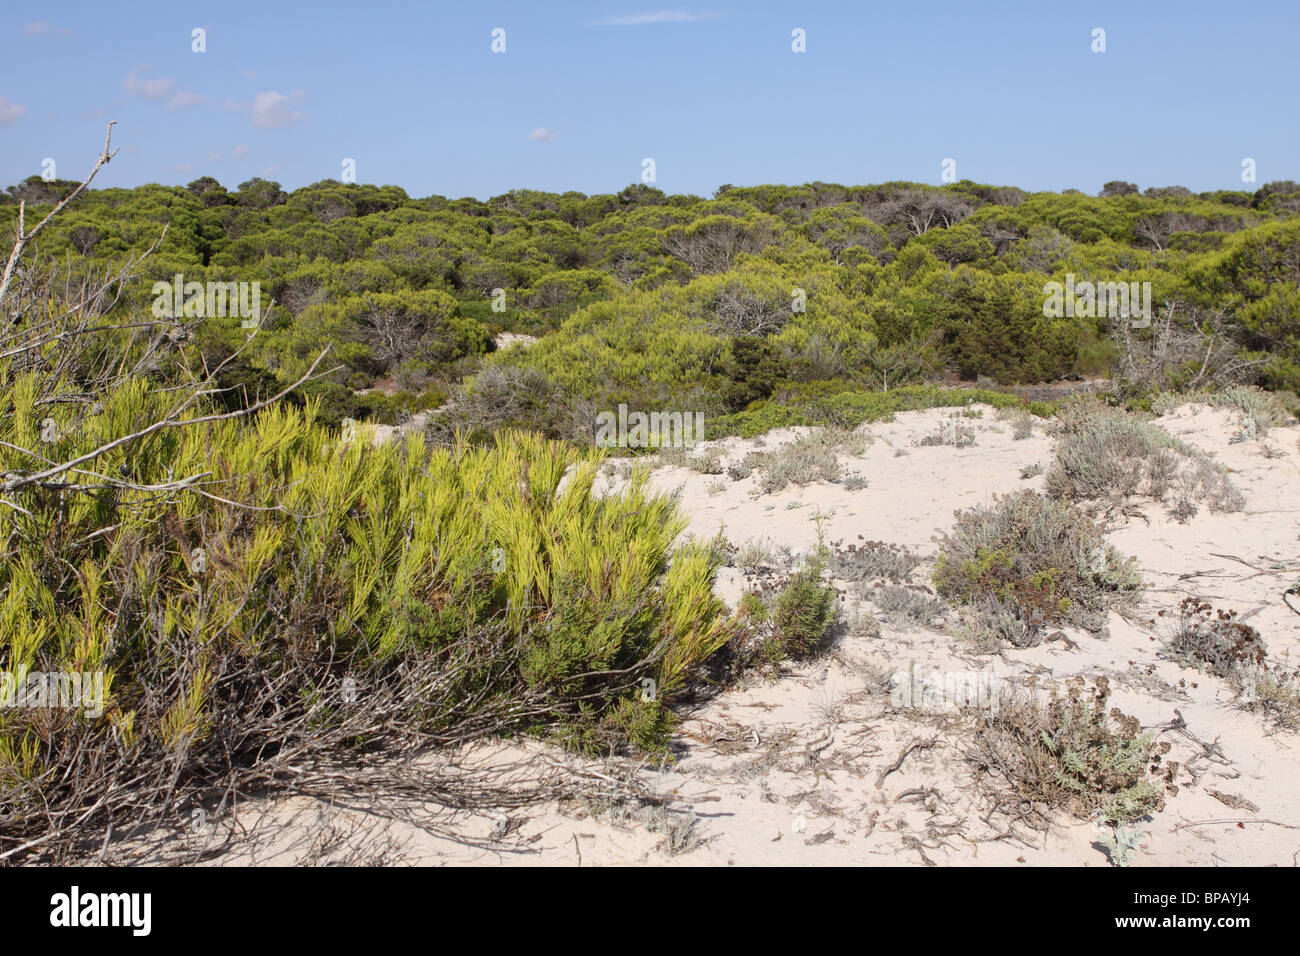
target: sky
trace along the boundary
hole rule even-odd
[[[1300,1],[1223,2],[940,0],[849,3],[622,0],[542,3],[236,0],[6,4],[0,14],[0,187],[50,168],[58,178],[80,178],[90,168],[111,119],[119,154],[96,180],[96,186],[181,185],[208,174],[230,188],[259,175],[290,188],[344,176],[344,160],[354,160],[356,182],[401,185],[410,195],[489,198],[515,188],[602,193],[643,181],[644,160],[653,159],[654,185],[667,192],[708,196],[721,184],[940,182],[948,159],[957,178],[1034,190],[1076,188],[1094,195],[1107,180],[1204,189],[1253,189],[1269,180],[1300,179]],[[1254,159],[1257,184],[1242,184],[1243,160]],[[495,30],[504,30],[504,52],[493,52]],[[195,29],[203,29],[204,52],[193,50]]]

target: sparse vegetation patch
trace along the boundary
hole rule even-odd
[[[976,763],[1009,790],[1006,798],[1019,804],[1021,811],[1045,820],[1048,810],[1060,809],[1079,819],[1089,819],[1097,810],[1110,824],[1128,825],[1164,808],[1166,798],[1178,792],[1174,780],[1179,764],[1163,759],[1171,745],[1157,742],[1154,733],[1143,732],[1139,721],[1109,706],[1109,681],[1102,675],[1089,684],[1081,677],[1070,678],[1063,689],[1053,688],[1048,701],[1022,700],[982,718],[976,734]]]
[[[1267,661],[1268,649],[1258,630],[1242,622],[1235,611],[1215,610],[1209,602],[1196,597],[1187,597],[1180,603],[1174,630],[1164,646],[1165,654],[1185,667],[1206,670],[1225,680],[1237,694],[1239,702],[1248,709],[1261,711],[1278,724],[1292,730],[1300,728],[1300,672],[1272,666]]]
[[[943,536],[933,580],[939,593],[955,603],[980,606],[992,598],[1026,624],[1029,636],[1025,643],[1035,643],[1043,628],[1052,624],[1069,623],[1097,633],[1105,630],[1105,612],[1113,603],[1135,601],[1140,589],[1140,576],[1133,560],[1124,558],[1108,544],[1092,519],[1066,502],[1049,499],[1028,490],[999,497],[992,504],[958,512],[953,533]]]
[[[1175,517],[1190,518],[1199,502],[1218,512],[1240,511],[1245,505],[1244,496],[1227,475],[1226,468],[1153,423],[1090,398],[1073,401],[1058,413],[1059,419],[1055,459],[1046,477],[1046,491],[1052,497],[1080,503],[1102,503],[1118,510],[1130,499],[1145,497],[1166,503]]]

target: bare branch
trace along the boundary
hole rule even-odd
[[[175,409],[166,417],[132,433],[118,437],[77,458],[32,475],[8,474],[0,484],[0,493],[9,493],[33,485],[47,486],[52,479],[99,457],[109,451],[168,428],[192,426],[207,423],[245,417],[276,402],[311,379],[316,368],[330,350],[328,345],[315,360],[305,374],[271,398],[259,401],[248,407],[228,412],[183,419],[177,417],[193,400],[193,395]]]
[[[115,122],[108,122],[104,147],[89,174],[72,192],[61,201],[29,232],[24,232],[25,202],[20,202],[17,235],[0,282],[0,304],[3,302],[18,262],[30,241],[60,212],[86,189],[102,167],[112,160],[117,153],[116,149],[110,151],[111,137],[111,129]]]

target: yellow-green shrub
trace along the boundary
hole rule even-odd
[[[91,761],[109,779],[142,766],[210,779],[225,759],[254,762],[293,740],[266,739],[266,707],[284,708],[287,737],[313,732],[340,716],[339,680],[380,688],[421,666],[434,678],[428,689],[401,685],[392,721],[435,739],[465,739],[482,726],[498,731],[555,729],[569,735],[575,721],[587,723],[584,740],[606,746],[632,735],[643,746],[661,745],[672,722],[664,705],[700,661],[727,641],[732,626],[711,588],[718,561],[705,545],[674,545],[683,525],[675,499],[649,493],[642,476],[616,497],[591,494],[601,456],[523,433],[499,433],[492,445],[429,450],[419,435],[375,448],[365,427],[350,435],[323,426],[310,405],[266,407],[251,421],[231,419],[167,428],[103,454],[56,488],[28,487],[0,509],[0,671],[104,671],[107,712],[97,721],[74,711],[0,709],[0,852],[33,805],[59,805],[61,782]],[[64,462],[164,416],[174,397],[131,380],[77,413],[36,407],[31,377],[8,378],[0,367],[0,474],[34,467],[22,447]],[[59,427],[54,443],[38,442],[38,422],[52,414]],[[103,474],[132,487],[103,490]],[[644,702],[641,682],[648,678],[657,690]]]

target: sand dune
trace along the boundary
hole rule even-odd
[[[892,673],[973,672],[1059,681],[1074,675],[1108,675],[1117,705],[1171,744],[1170,759],[1179,761],[1178,794],[1144,824],[1134,865],[1294,864],[1300,845],[1300,739],[1236,705],[1224,681],[1160,658],[1169,623],[1157,615],[1192,594],[1237,611],[1264,636],[1274,661],[1294,667],[1300,654],[1300,619],[1280,601],[1300,557],[1300,428],[1277,428],[1261,440],[1232,443],[1236,415],[1194,404],[1165,415],[1159,424],[1224,463],[1247,497],[1244,513],[1200,513],[1181,525],[1156,502],[1141,503],[1108,525],[1108,541],[1139,560],[1147,590],[1133,613],[1110,615],[1108,639],[1065,628],[1062,639],[981,658],[948,628],[901,626],[883,618],[879,636],[843,634],[818,658],[727,690],[686,712],[668,762],[636,771],[643,786],[670,799],[665,808],[566,802],[445,818],[449,832],[478,841],[475,847],[407,825],[298,798],[245,808],[242,819],[261,821],[247,841],[215,863],[298,861],[308,854],[313,833],[330,832],[364,858],[382,845],[388,862],[465,864],[864,865],[1109,865],[1096,825],[1057,814],[1046,829],[1032,829],[997,807],[969,754],[970,730],[951,715],[895,706],[888,681]],[[917,444],[954,414],[942,409],[907,413],[865,429],[872,440],[860,456],[841,456],[843,471],[861,474],[868,486],[854,491],[826,481],[758,496],[753,477],[735,481],[668,466],[653,472],[656,487],[680,492],[693,535],[763,540],[771,549],[807,553],[820,527],[827,541],[878,540],[908,546],[925,559],[911,580],[926,583],[936,550],[934,537],[952,528],[953,512],[1020,488],[1041,488],[1043,477],[1020,478],[1023,466],[1051,462],[1052,441],[1042,420],[1028,439],[1016,440],[992,408],[976,406],[961,422],[975,433],[970,447]],[[624,773],[627,765],[581,762],[545,745],[486,745],[463,757],[486,767],[556,761],[597,773]],[[733,605],[747,585],[743,571],[725,568],[717,589]],[[753,440],[727,439],[714,446],[730,464],[758,446]],[[793,438],[798,429],[764,435],[767,450]],[[845,589],[845,613],[874,610]],[[622,480],[613,468],[602,490],[616,491]]]

